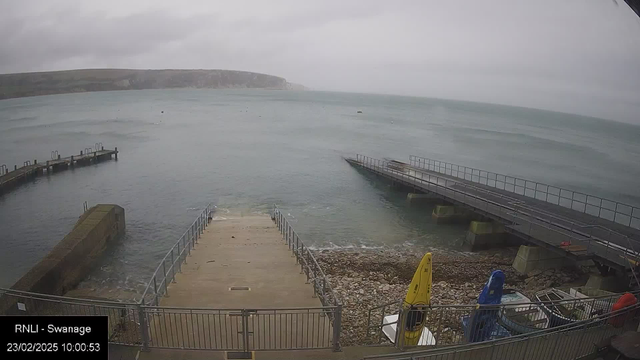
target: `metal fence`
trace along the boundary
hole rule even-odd
[[[512,224],[507,226],[507,230],[518,232],[554,248],[565,242],[584,246],[584,251],[588,254],[595,254],[603,260],[627,268],[631,266],[629,260],[640,261],[640,255],[634,250],[630,237],[611,231],[600,231],[598,227],[585,224],[547,214],[542,214],[522,208],[520,203],[505,195],[494,194],[501,202],[495,201],[455,188],[461,183],[449,178],[405,168],[402,163],[381,160],[358,154],[355,159],[360,165],[375,173],[389,177],[403,183],[408,186],[439,195],[447,199],[467,206],[492,218],[497,218]]]
[[[365,359],[414,360],[444,360],[479,359],[495,360],[512,359],[524,360],[551,359],[562,359],[573,360],[596,353],[599,348],[598,344],[612,336],[620,334],[626,331],[635,331],[638,326],[640,310],[640,303],[636,305],[586,320],[560,326],[551,331],[539,331],[506,338],[496,339],[484,342],[460,345],[443,348],[383,355],[365,356]]]
[[[258,309],[223,309],[160,307],[145,307],[146,321],[149,327],[150,347],[249,352],[255,350],[265,350],[338,349],[330,318],[337,307]]]
[[[142,332],[147,347],[211,350],[222,350],[247,352],[255,350],[328,349],[339,350],[342,308],[329,283],[312,254],[299,238],[284,215],[274,206],[271,216],[281,232],[286,243],[296,256],[297,262],[301,264],[301,270],[313,286],[314,292],[324,306],[309,308],[235,309],[164,307],[159,306],[159,298],[168,293],[170,281],[175,281],[175,276],[206,226],[212,209],[210,204],[165,256],[151,278],[142,298],[141,303],[144,314]]]
[[[534,181],[473,168],[417,156],[411,155],[408,162],[412,166],[436,172],[491,187],[547,202],[634,228],[640,229],[640,208],[627,204],[546,184]]]
[[[612,312],[613,304],[624,294],[620,293],[603,296],[565,300],[554,300],[512,304],[490,305],[432,305],[419,311],[424,318],[424,325],[428,332],[425,337],[426,343],[433,347],[442,347],[486,341],[493,339],[510,337],[522,334],[543,331],[553,331],[560,326],[594,318]],[[399,348],[403,348],[404,330],[403,322],[410,316],[409,311],[419,312],[415,310],[406,310],[401,300],[380,305],[369,309],[367,321],[368,344],[393,344]],[[398,329],[395,339],[391,339],[385,334],[392,325]],[[631,293],[637,297],[640,293],[636,291]],[[486,326],[495,322],[496,326]]]
[[[341,304],[331,286],[329,281],[312,253],[309,249],[300,239],[297,233],[290,224],[288,220],[276,205],[273,206],[271,217],[276,224],[290,250],[292,251],[296,258],[296,262],[301,265],[301,270],[306,275],[307,281],[313,285],[314,291],[314,295],[318,296],[321,302],[325,306],[336,306],[341,307]]]
[[[175,282],[175,276],[177,272],[181,272],[181,265],[187,261],[187,257],[208,225],[208,220],[213,211],[212,204],[208,204],[205,208],[186,231],[182,235],[166,254],[154,272],[143,293],[140,303],[143,305],[153,305],[158,306],[160,298],[168,293],[169,282]]]
[[[197,241],[199,235],[206,225],[206,220],[211,213],[211,206],[207,207],[180,239],[165,256],[151,278],[143,296],[144,328],[149,347],[212,350],[221,350],[247,352],[257,350],[322,349],[332,349],[336,351],[340,349],[340,339],[342,307],[313,255],[300,239],[280,210],[274,205],[271,216],[281,232],[286,243],[296,256],[296,260],[301,266],[301,273],[305,274],[308,282],[313,285],[314,293],[321,301],[323,307],[301,308],[235,309],[164,307],[158,306],[160,297],[168,293],[168,283],[175,280],[175,273],[180,271],[180,266]]]
[[[272,218],[282,235],[285,242],[296,258],[296,262],[301,266],[301,273],[305,274],[308,283],[312,284],[314,291],[314,296],[317,296],[324,307],[323,313],[329,318],[333,329],[332,338],[333,347],[336,351],[340,349],[340,333],[342,329],[341,323],[342,317],[342,305],[339,299],[336,295],[327,277],[315,258],[311,250],[301,241],[299,236],[295,230],[290,224],[287,218],[275,204],[271,213]]]
[[[143,345],[143,335],[141,331],[140,322],[144,320],[142,307],[138,304],[73,298],[43,294],[0,288],[0,314],[11,315],[69,315],[108,316],[108,334],[110,343],[129,345]]]
[[[29,315],[80,315],[109,316],[109,341],[116,344],[139,345],[146,349],[150,346],[150,342],[155,340],[150,332],[149,312],[156,313],[158,308],[144,306],[149,304],[157,306],[161,297],[167,294],[168,283],[175,280],[175,273],[179,272],[183,263],[208,224],[208,218],[212,212],[212,206],[209,204],[163,258],[146,287],[139,303],[131,303],[82,299],[50,295],[0,288],[0,314]]]
[[[210,203],[161,260],[147,285],[140,301],[136,303],[125,303],[73,298],[40,294],[0,288],[0,314],[37,315],[80,315],[109,316],[109,339],[111,343],[140,346],[144,349],[155,348],[166,348],[239,351],[305,349],[327,349],[340,350],[340,338],[342,307],[322,270],[311,253],[275,206],[271,216],[282,232],[287,244],[291,248],[307,279],[313,285],[314,291],[324,306],[304,308],[238,309],[190,308],[159,306],[160,298],[168,293],[170,284],[175,278],[206,227],[213,210]]]

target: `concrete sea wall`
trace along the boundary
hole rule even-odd
[[[107,204],[100,204],[89,209],[82,215],[70,233],[65,236],[46,256],[14,284],[10,289],[56,295],[63,295],[81,282],[96,263],[98,259],[107,247],[125,232],[125,213],[123,208],[117,205]],[[18,313],[25,310],[17,310],[16,299],[5,295],[0,300],[0,314]]]

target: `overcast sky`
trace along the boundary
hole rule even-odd
[[[447,98],[533,107],[583,114],[640,124],[640,20],[624,1],[602,0],[502,0],[339,1],[273,0],[248,1],[178,0],[0,0],[0,73],[106,67],[131,68],[212,68],[254,71],[276,75],[317,90],[368,92]]]

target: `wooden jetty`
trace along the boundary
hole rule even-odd
[[[113,158],[118,159],[118,150],[116,146],[114,150],[105,149],[101,145],[99,150],[96,145],[96,149],[90,148],[86,148],[77,155],[73,155],[63,158],[56,152],[52,152],[51,159],[44,162],[38,162],[36,158],[32,163],[30,160],[24,162],[22,167],[14,166],[14,170],[10,172],[6,165],[0,166],[0,194],[4,193],[17,186],[39,175],[48,174],[59,171],[66,170],[73,167],[84,166],[97,163],[105,160],[109,160]]]

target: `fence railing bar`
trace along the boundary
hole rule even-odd
[[[558,196],[558,202],[550,202],[562,206],[573,209],[573,201],[577,195],[585,198],[584,203],[588,203],[588,198],[596,199],[600,201],[600,205],[592,204],[588,204],[594,206],[598,206],[599,212],[597,217],[602,218],[600,209],[605,209],[613,211],[613,220],[615,223],[618,214],[637,218],[633,215],[634,211],[640,211],[639,207],[617,201],[611,200],[577,191],[552,186],[547,184],[530,180],[494,173],[497,180],[498,176],[505,178],[504,183],[513,185],[510,189],[502,185],[502,189],[508,191],[540,200],[536,195],[538,191],[546,196],[544,202],[549,202],[548,195]],[[446,164],[445,166],[460,168],[464,169],[463,176],[455,176],[468,180],[496,188],[501,188],[495,184],[492,186],[479,180],[474,180],[473,175],[469,178],[465,175],[468,174],[467,169],[471,170],[471,175],[477,171],[480,173],[484,171],[477,169],[420,157],[414,155],[410,155],[410,164],[413,166],[446,174],[442,169],[441,164]],[[614,204],[614,208],[604,207],[602,203],[604,201]],[[560,203],[560,199],[564,199],[571,202],[568,207]],[[617,208],[620,206],[626,207],[629,211],[623,213]],[[627,224],[620,223],[626,226],[632,227],[633,223],[630,218]],[[533,196],[527,193],[527,190],[534,190]],[[438,164],[438,166],[430,167],[431,163]],[[555,189],[557,194],[550,192],[551,189]],[[517,189],[522,187],[523,191],[522,194]],[[547,190],[537,190],[542,186]],[[534,184],[533,188],[526,185],[528,184]],[[580,211],[586,213],[586,207]],[[596,216],[594,213],[590,215]],[[356,157],[361,158],[362,156]]]

